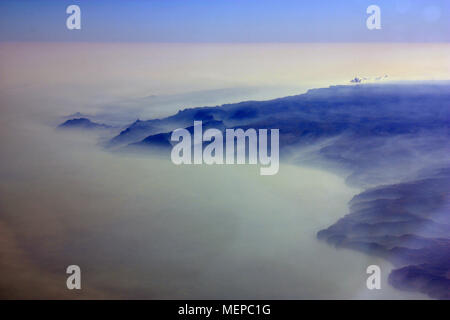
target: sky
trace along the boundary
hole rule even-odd
[[[445,0],[352,0],[346,1],[324,0],[312,1],[288,0],[146,0],[1,0],[0,5],[0,41],[76,41],[99,42],[350,42],[450,42],[450,2]],[[67,14],[65,9],[74,3],[81,8],[82,30],[67,30],[66,25]],[[377,4],[381,10],[381,30],[368,30],[366,26],[367,6]]]

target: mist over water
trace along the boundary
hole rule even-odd
[[[302,299],[325,298],[425,298],[421,295],[397,291],[387,285],[386,280],[391,266],[383,260],[347,250],[338,250],[316,240],[317,231],[327,227],[348,212],[347,203],[360,190],[346,185],[343,177],[317,169],[305,168],[281,163],[279,174],[269,177],[259,176],[259,166],[174,166],[170,160],[146,155],[120,155],[107,152],[97,145],[98,138],[95,134],[74,132],[57,132],[54,127],[60,116],[80,111],[107,110],[106,100],[117,101],[117,95],[108,95],[112,87],[102,86],[101,78],[88,90],[67,83],[55,85],[50,81],[39,85],[13,79],[10,83],[3,79],[1,92],[0,146],[3,154],[0,163],[0,270],[7,276],[0,279],[0,296],[11,298],[227,298]],[[82,291],[78,293],[67,291],[65,268],[72,263],[82,268]],[[383,272],[382,290],[366,290],[366,266],[379,264]],[[237,97],[225,96],[216,103],[232,102]],[[164,108],[160,104],[158,111],[146,110],[147,114],[157,115]],[[58,74],[48,70],[42,76]],[[140,75],[134,77],[131,82],[142,80]],[[8,67],[2,63],[2,71]]]
[[[358,190],[347,188],[342,178],[321,171],[282,165],[280,172],[271,179],[260,176],[256,166],[175,166],[168,160],[146,156],[120,156],[104,152],[92,143],[92,137],[72,133],[56,134],[52,128],[33,126],[18,159],[9,151],[8,165],[2,165],[2,226],[13,230],[12,239],[21,258],[14,260],[8,254],[3,261],[23,266],[26,260],[35,268],[24,274],[5,268],[11,276],[3,280],[4,294],[10,296],[26,296],[53,297],[52,292],[65,285],[63,277],[66,265],[77,264],[82,268],[84,288],[81,297],[167,298],[356,298],[365,293],[365,266],[384,262],[345,250],[337,250],[317,241],[314,233],[335,221],[347,211],[347,202]],[[403,296],[384,285],[386,289],[380,297],[394,298]],[[46,284],[36,284],[42,276]],[[72,297],[68,291],[63,296]]]

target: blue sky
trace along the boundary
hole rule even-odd
[[[350,0],[343,1],[327,0],[165,0],[3,0],[0,3],[0,41],[79,41],[102,42],[116,41],[147,42],[450,42],[450,1],[442,0]],[[82,30],[67,30],[65,23],[67,16],[66,7],[72,4],[80,5],[82,15]],[[382,29],[370,31],[366,28],[366,8],[372,4],[377,4],[381,9],[381,19]]]

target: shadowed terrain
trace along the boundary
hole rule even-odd
[[[385,258],[398,267],[390,275],[389,281],[395,288],[422,292],[437,299],[450,299],[450,233],[449,202],[450,174],[449,139],[450,87],[447,82],[429,83],[337,86],[321,89],[310,90],[305,94],[266,101],[250,101],[213,107],[185,109],[170,117],[143,121],[137,120],[103,145],[107,148],[122,151],[159,149],[168,156],[172,143],[170,139],[171,132],[178,128],[192,129],[193,121],[202,120],[205,127],[214,127],[223,131],[227,128],[280,128],[280,153],[283,161],[327,169],[345,176],[348,184],[366,189],[349,203],[350,212],[330,227],[317,233],[318,238],[336,246],[360,251]]]

